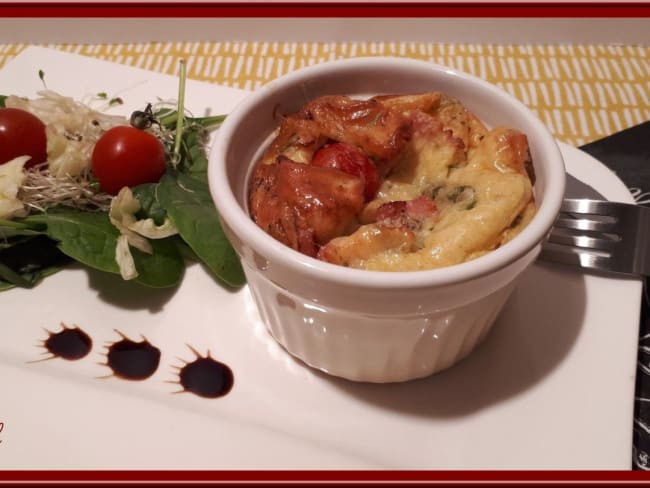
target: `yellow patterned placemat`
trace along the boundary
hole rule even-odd
[[[404,42],[298,43],[265,42],[161,42],[157,43],[93,45],[69,45],[49,44],[43,46],[174,75],[180,59],[186,59],[189,78],[235,87],[253,90],[274,78],[301,67],[333,59],[381,55],[414,58],[443,64],[481,77],[501,87],[528,105],[561,141],[578,146],[640,123],[650,119],[650,47],[637,46],[599,45],[517,45],[447,44]],[[0,67],[28,46],[24,44],[0,45]]]

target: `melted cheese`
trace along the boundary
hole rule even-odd
[[[524,134],[509,128],[499,128],[489,131],[470,113],[448,104],[445,115],[453,114],[454,127],[429,125],[424,121],[416,122],[413,137],[399,164],[383,183],[375,200],[368,203],[361,215],[362,226],[352,235],[340,237],[330,242],[324,255],[327,260],[347,266],[371,270],[400,271],[431,269],[461,263],[483,255],[515,237],[535,215],[532,184],[526,170],[529,159],[527,140]],[[427,219],[410,235],[398,240],[396,231],[388,232],[381,223],[373,222],[377,209],[386,202],[412,200],[424,195],[435,198],[438,212],[435,219]],[[467,116],[463,122],[458,120],[464,112]],[[458,200],[458,194],[466,195]],[[462,139],[453,134],[458,132]]]

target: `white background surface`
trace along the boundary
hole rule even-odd
[[[582,275],[568,270],[538,265],[527,271],[486,341],[467,359],[447,371],[422,380],[392,385],[358,384],[317,373],[291,358],[270,338],[253,307],[247,288],[233,294],[216,285],[200,266],[193,265],[178,290],[154,291],[122,282],[116,277],[75,267],[48,278],[34,290],[12,290],[0,294],[0,423],[0,468],[5,469],[332,469],[629,469],[631,465],[632,417],[640,292],[640,282]],[[37,69],[47,72],[48,87],[76,97],[99,91],[122,95],[128,111],[155,97],[172,98],[176,92],[175,78],[59,52],[30,48],[0,70],[0,86],[8,93],[31,96],[41,87]],[[224,398],[208,400],[188,394],[175,395],[173,366],[193,358],[187,344],[228,364],[234,371],[235,388]],[[119,338],[115,329],[136,340],[142,335],[162,350],[160,369],[146,381],[134,382],[102,377],[109,372],[103,364],[104,345]],[[47,337],[44,328],[56,331],[60,322],[78,325],[94,339],[92,354],[77,362],[58,360],[30,363],[44,351],[37,344]],[[611,172],[584,153],[562,145],[570,172],[591,183],[608,198],[630,201],[626,188]],[[187,104],[197,114],[210,107],[213,113],[229,110],[246,93],[199,82],[187,82]]]

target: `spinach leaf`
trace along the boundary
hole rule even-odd
[[[17,286],[26,287],[31,287],[29,280],[14,271],[8,266],[0,262],[0,279],[4,280]]]
[[[184,165],[180,168],[189,172],[205,174],[207,172],[208,158],[204,149],[208,141],[207,132],[204,130],[198,130],[186,130],[183,135],[183,143],[182,141]]]
[[[43,223],[47,225],[47,235],[58,242],[58,248],[64,253],[79,262],[102,271],[119,274],[119,268],[115,259],[115,253],[119,231],[110,221],[107,214],[75,211],[33,215],[24,220],[32,223]],[[180,280],[184,271],[184,264],[180,253],[173,242],[163,242],[166,240],[151,240],[154,253],[150,255],[131,248],[136,268],[139,274],[136,281],[147,286],[158,287],[175,286]]]
[[[7,97],[6,95],[0,95],[0,108],[5,107],[5,101]],[[0,290],[2,289],[0,286]]]
[[[107,214],[76,211],[68,211],[44,214],[35,214],[24,219],[25,222],[34,223],[41,223],[46,225],[46,232],[49,237],[57,241],[60,250],[77,261],[99,270],[115,273],[119,273],[119,269],[115,259],[115,250],[119,231],[111,223]]]
[[[0,278],[0,292],[3,291],[11,289],[16,287],[17,286],[13,283],[6,281],[5,281]]]
[[[25,242],[29,240],[32,236],[17,235],[19,236],[13,236],[9,238],[0,238],[0,252],[5,249],[20,245],[20,244]]]
[[[170,238],[150,240],[153,248],[153,254],[148,254],[131,247],[131,251],[139,275],[134,281],[150,287],[160,288],[176,286],[180,282],[184,274],[185,268],[185,264],[181,254],[173,239]]]
[[[55,273],[72,260],[57,248],[57,243],[44,235],[34,236],[23,236],[5,241],[0,248],[0,290],[14,286],[33,287],[45,277]]]
[[[133,195],[140,201],[142,208],[137,214],[136,217],[140,219],[152,218],[156,225],[162,225],[164,222],[167,215],[166,211],[159,203],[156,198],[157,184],[145,184],[132,188]]]
[[[42,234],[44,229],[44,226],[37,223],[32,224],[23,222],[0,219],[0,238],[5,240],[15,236],[26,236]]]
[[[210,195],[207,182],[192,177],[182,173],[166,173],[158,184],[157,197],[160,203],[167,211],[169,217],[175,225],[183,239],[219,280],[230,287],[235,288],[242,286],[246,281],[238,257],[229,242],[220,224],[217,212]]]
[[[178,235],[170,237],[173,238],[180,253],[186,261],[192,261],[197,262],[201,261],[200,259],[188,244]]]

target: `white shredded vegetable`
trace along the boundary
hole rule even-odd
[[[135,265],[134,260],[129,248],[129,242],[126,235],[120,235],[117,240],[116,250],[116,254],[115,258],[119,268],[121,276],[125,280],[131,280],[137,277],[138,273]]]
[[[178,230],[168,217],[167,217],[161,226],[157,226],[152,218],[141,219],[134,222],[128,226],[129,229],[141,235],[151,239],[161,239],[178,234]]]
[[[14,217],[23,217],[27,215],[27,211],[23,203],[17,196],[20,187],[26,179],[26,175],[23,169],[30,156],[20,156],[8,162],[0,165],[0,218],[5,219],[10,219]]]
[[[138,199],[134,197],[130,188],[124,186],[120,191],[112,200],[109,212],[109,217],[112,224],[127,238],[130,245],[148,254],[154,253],[151,245],[145,237],[128,228],[137,221],[135,214],[140,210],[141,205]]]

